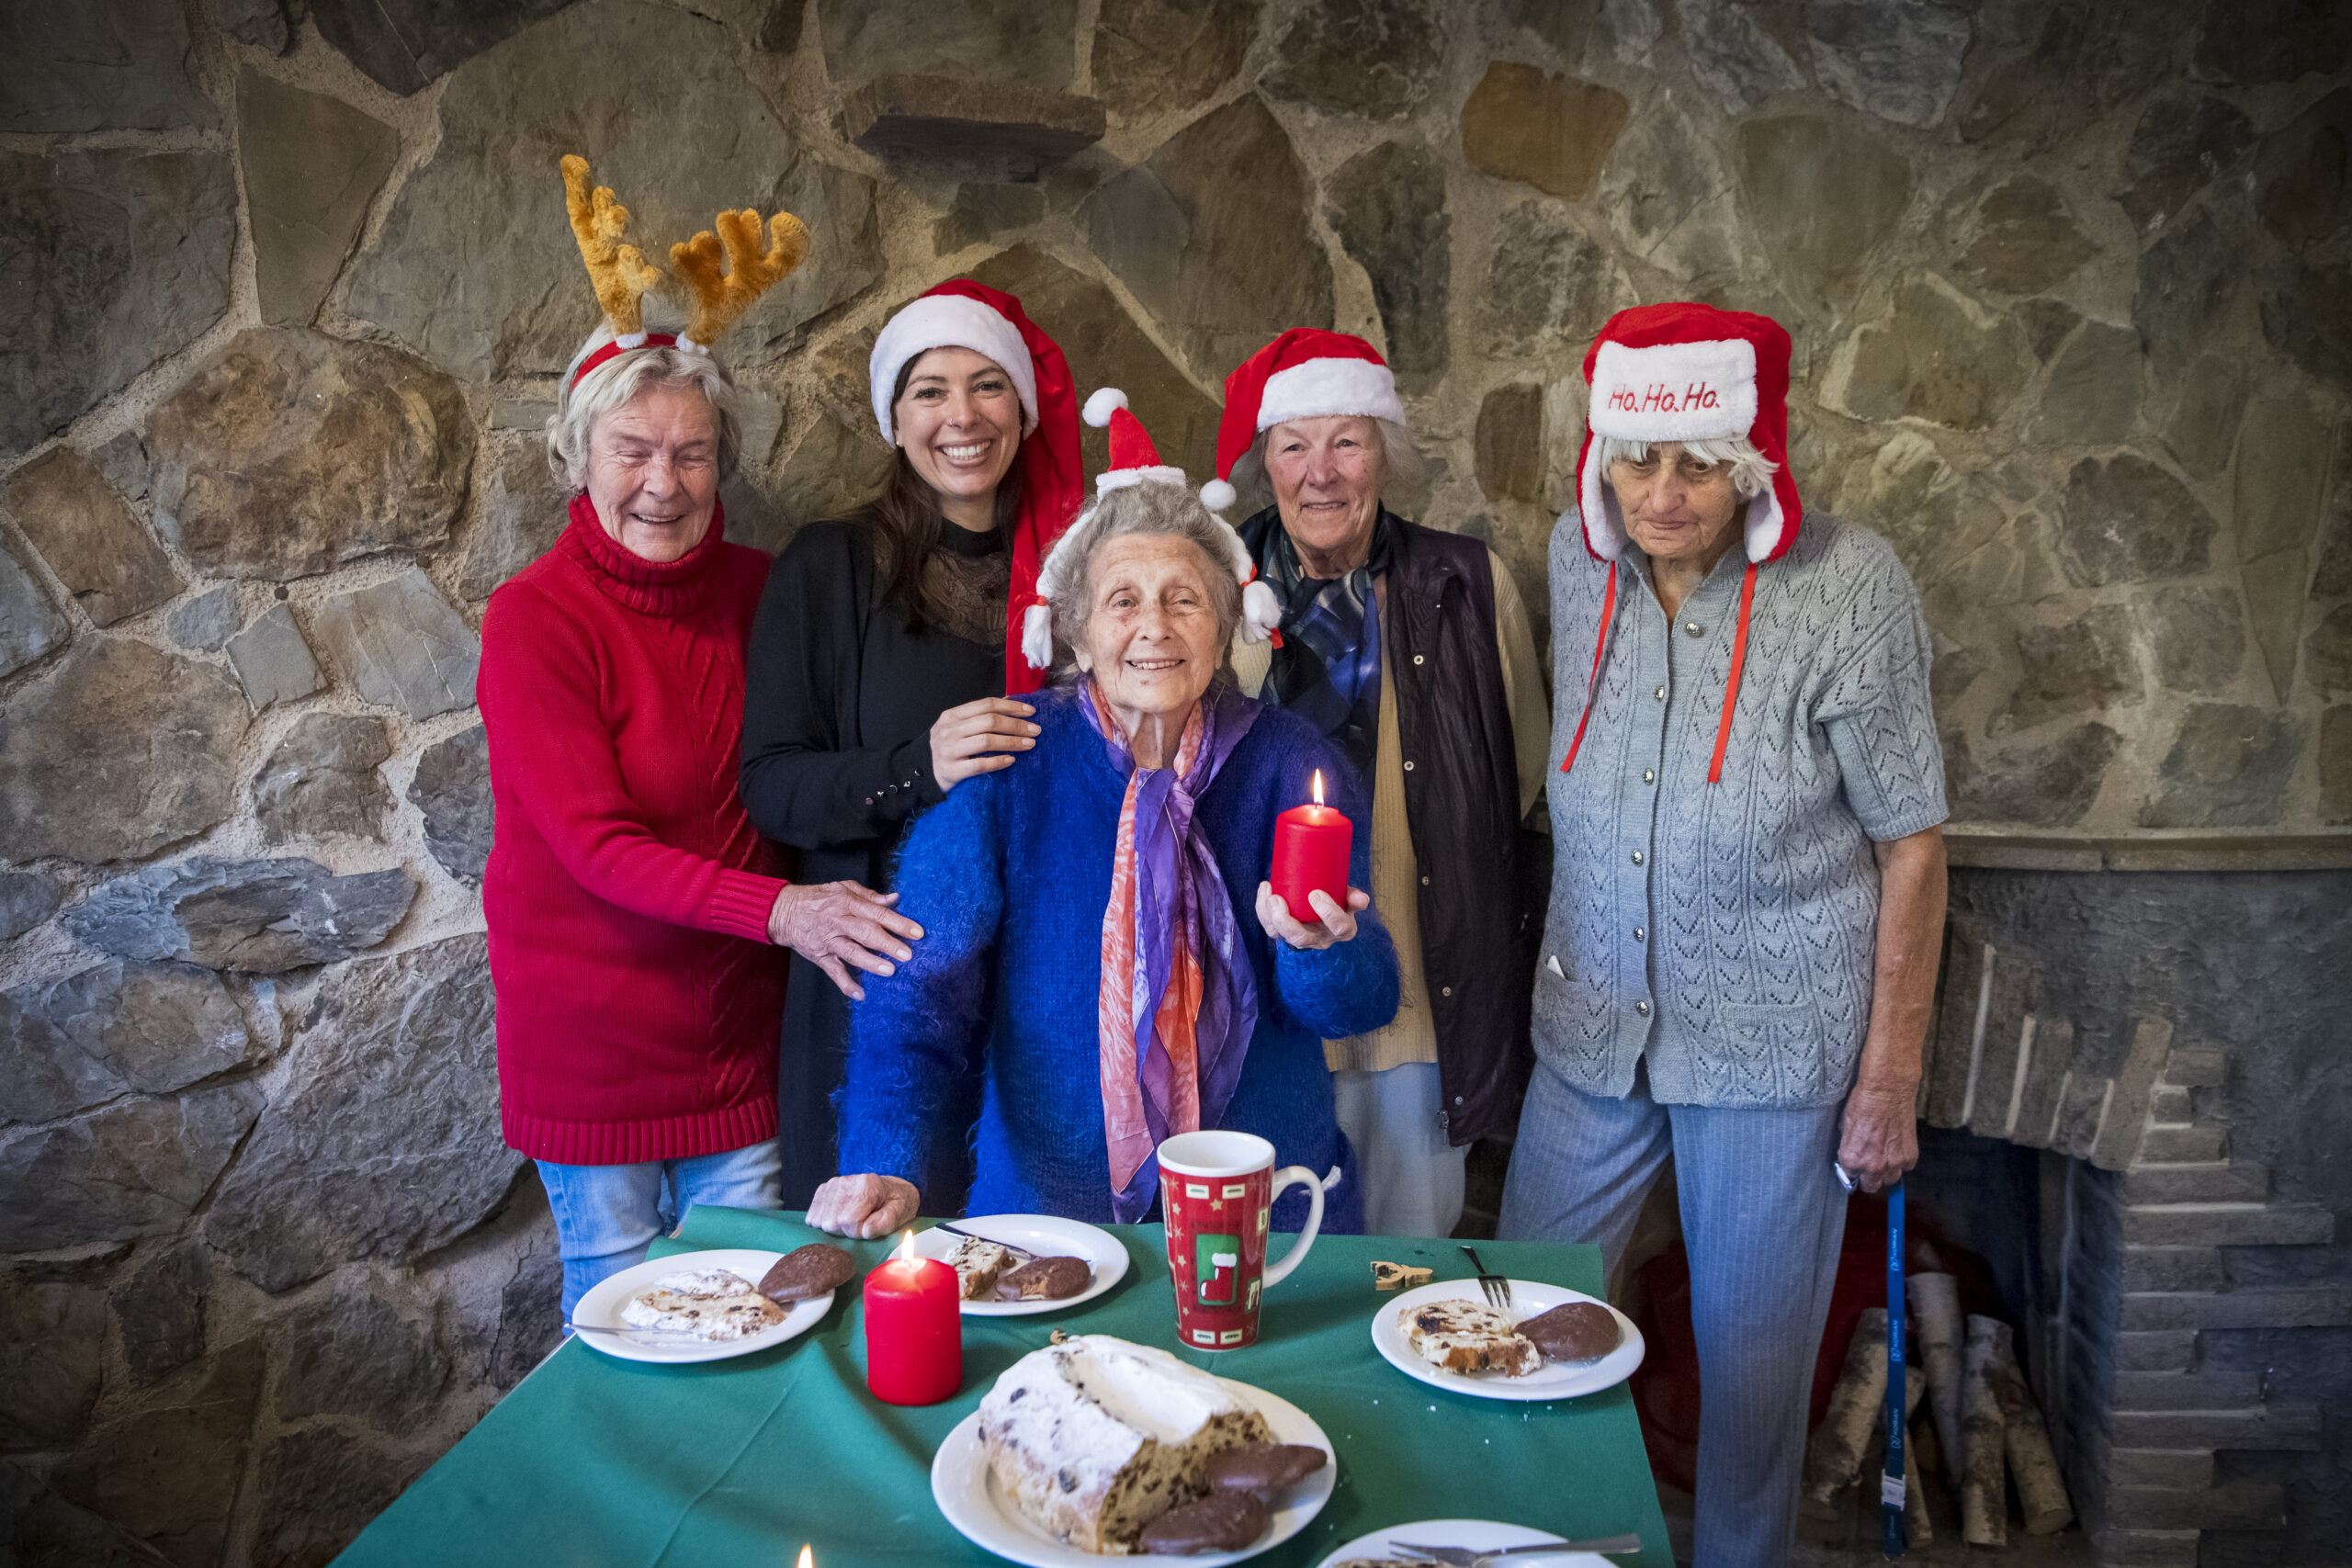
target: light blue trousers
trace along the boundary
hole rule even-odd
[[[1791,1560],[1813,1375],[1840,1251],[1847,1198],[1833,1171],[1843,1107],[1770,1111],[1657,1104],[1642,1072],[1624,1100],[1586,1095],[1538,1063],[1517,1134],[1498,1231],[1501,1237],[1598,1244],[1612,1274],[1652,1185],[1673,1158],[1690,1274],[1702,1393],[1693,1562],[1708,1568],[1781,1568]]]
[[[1359,1178],[1363,1184],[1366,1234],[1442,1238],[1452,1235],[1465,1204],[1467,1147],[1453,1148],[1439,1118],[1441,1107],[1439,1067],[1435,1063],[1411,1063],[1384,1071],[1342,1070],[1333,1074],[1337,1120],[1357,1155]]]
[[[737,1150],[683,1159],[617,1165],[563,1165],[536,1161],[558,1231],[563,1270],[562,1310],[567,1324],[580,1298],[597,1283],[643,1260],[653,1237],[672,1228],[694,1204],[775,1209],[780,1196],[780,1150],[773,1138]]]

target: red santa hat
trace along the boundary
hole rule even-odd
[[[1034,602],[1023,615],[1023,651],[1030,666],[1040,672],[1050,665],[1052,654],[1050,596],[1089,544],[1104,499],[1125,490],[1150,483],[1182,489],[1189,484],[1183,469],[1164,463],[1147,430],[1132,412],[1125,391],[1105,388],[1093,392],[1084,406],[1085,423],[1109,431],[1109,467],[1096,478],[1097,501],[1057,543],[1038,578]],[[1281,623],[1281,605],[1270,587],[1257,580],[1257,566],[1236,529],[1218,524],[1237,581],[1243,584],[1243,636],[1250,641],[1264,641]],[[1203,488],[1202,500],[1214,509],[1208,495],[1215,484]]]
[[[1404,423],[1405,415],[1392,373],[1377,351],[1362,338],[1323,329],[1288,329],[1242,362],[1227,378],[1225,404],[1217,437],[1216,479],[1203,488],[1203,498],[1212,511],[1224,512],[1237,498],[1229,480],[1232,469],[1262,431],[1285,421],[1333,415],[1361,415]]]
[[[1043,603],[1038,585],[1044,559],[1075,516],[1084,497],[1080,424],[1073,382],[1058,345],[1030,321],[1017,297],[964,277],[942,283],[895,313],[879,333],[868,366],[872,406],[884,439],[895,445],[892,408],[899,377],[908,364],[933,349],[952,346],[971,349],[1001,367],[1012,381],[1023,410],[1022,501],[1009,544],[1012,560],[1005,666],[1007,694],[1017,695],[1037,689],[1043,680],[1022,657],[1026,611]]]
[[[1594,436],[1651,442],[1690,442],[1745,435],[1775,467],[1769,488],[1748,501],[1745,526],[1747,555],[1728,673],[1708,779],[1719,784],[1729,750],[1750,630],[1758,567],[1785,554],[1796,540],[1803,510],[1788,464],[1786,432],[1791,339],[1779,323],[1760,314],[1724,310],[1699,302],[1672,302],[1622,310],[1604,325],[1583,362],[1592,396],[1586,436],[1578,457],[1579,502],[1584,541],[1594,557],[1611,562],[1583,710],[1560,768],[1571,772],[1589,721],[1611,635],[1618,596],[1618,563],[1628,539],[1613,491],[1604,481]]]
[[[1577,463],[1584,540],[1594,557],[1614,562],[1628,542],[1623,520],[1599,462],[1595,436],[1647,443],[1700,441],[1745,435],[1775,468],[1770,486],[1748,502],[1745,528],[1747,558],[1754,564],[1779,558],[1794,544],[1803,511],[1788,462],[1786,411],[1792,340],[1781,324],[1761,314],[1726,310],[1699,302],[1670,302],[1621,310],[1604,325],[1583,360],[1590,390],[1588,428]]]

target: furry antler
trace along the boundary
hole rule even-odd
[[[788,212],[777,211],[768,225],[769,246],[763,254],[760,249],[763,226],[756,208],[721,212],[716,218],[717,235],[707,230],[670,250],[673,266],[692,289],[696,300],[683,341],[707,349],[763,293],[799,266],[808,254],[808,234],[799,220]],[[729,267],[723,277],[719,267],[722,243]]]
[[[643,337],[641,301],[643,294],[662,278],[659,269],[646,264],[637,247],[620,243],[630,220],[628,209],[615,202],[610,187],[589,188],[589,164],[585,159],[571,153],[561,158],[570,219],[597,299],[617,338]]]

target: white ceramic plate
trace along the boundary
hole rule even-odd
[[[704,1341],[682,1336],[656,1334],[627,1325],[619,1315],[626,1300],[670,1274],[698,1269],[726,1269],[755,1285],[784,1254],[750,1249],[714,1249],[650,1259],[600,1282],[582,1297],[572,1313],[574,1325],[591,1330],[606,1329],[617,1332],[580,1332],[574,1337],[599,1352],[620,1359],[656,1363],[685,1364],[727,1359],[770,1348],[801,1335],[822,1319],[833,1301],[833,1292],[794,1303],[784,1320],[751,1336],[725,1341]]]
[[[1351,1540],[1323,1560],[1317,1568],[1331,1568],[1351,1559],[1377,1559],[1404,1556],[1390,1547],[1392,1541],[1408,1541],[1425,1546],[1456,1546],[1476,1551],[1541,1543],[1560,1539],[1553,1533],[1490,1521],[1461,1519],[1418,1521],[1393,1527]],[[1557,1554],[1532,1554],[1505,1561],[1542,1568],[1613,1568],[1609,1559],[1588,1552],[1567,1552]],[[1514,1281],[1515,1299],[1519,1282]]]
[[[1539,1401],[1571,1398],[1605,1389],[1625,1381],[1641,1363],[1645,1350],[1643,1337],[1630,1319],[1597,1298],[1558,1286],[1511,1279],[1512,1318],[1521,1322],[1566,1303],[1586,1302],[1605,1306],[1616,1318],[1623,1335],[1617,1348],[1594,1362],[1565,1364],[1547,1360],[1534,1372],[1515,1378],[1498,1372],[1464,1373],[1441,1370],[1415,1354],[1398,1321],[1402,1311],[1453,1298],[1485,1305],[1479,1283],[1474,1279],[1436,1282],[1403,1293],[1376,1308],[1371,1325],[1373,1342],[1382,1356],[1407,1375],[1435,1387],[1476,1396],[1505,1400]]]
[[[1067,1309],[1102,1295],[1125,1276],[1131,1263],[1126,1248],[1111,1234],[1089,1224],[1047,1215],[1000,1214],[955,1221],[959,1229],[984,1239],[1015,1247],[1041,1256],[1064,1255],[1086,1258],[1093,1275],[1086,1290],[1066,1299],[1021,1302],[962,1301],[963,1314],[986,1317],[1028,1315]],[[918,1232],[914,1247],[919,1256],[945,1260],[966,1238],[935,1227]]]
[[[1295,1536],[1319,1514],[1335,1488],[1336,1456],[1281,1496],[1265,1532],[1257,1542],[1238,1551],[1182,1555],[1141,1554],[1110,1559],[1068,1546],[1023,1517],[996,1481],[980,1436],[977,1411],[955,1427],[937,1450],[932,1470],[932,1489],[935,1502],[949,1523],[975,1545],[1028,1568],[1097,1568],[1106,1561],[1165,1568],[1216,1568],[1254,1557]],[[1219,1378],[1226,1390],[1252,1403],[1264,1416],[1277,1442],[1313,1445],[1333,1455],[1332,1445],[1316,1422],[1289,1402],[1250,1385]]]

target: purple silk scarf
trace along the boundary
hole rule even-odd
[[[1229,689],[1204,697],[1171,767],[1138,769],[1125,734],[1090,677],[1080,706],[1103,739],[1114,768],[1128,778],[1103,935],[1101,1053],[1114,1220],[1141,1222],[1156,1196],[1159,1175],[1153,1150],[1172,1133],[1218,1125],[1238,1082],[1257,1020],[1255,987],[1227,891],[1210,845],[1194,822],[1195,804],[1259,714],[1259,705]],[[1197,1011],[1183,1019],[1184,992],[1198,985]]]

